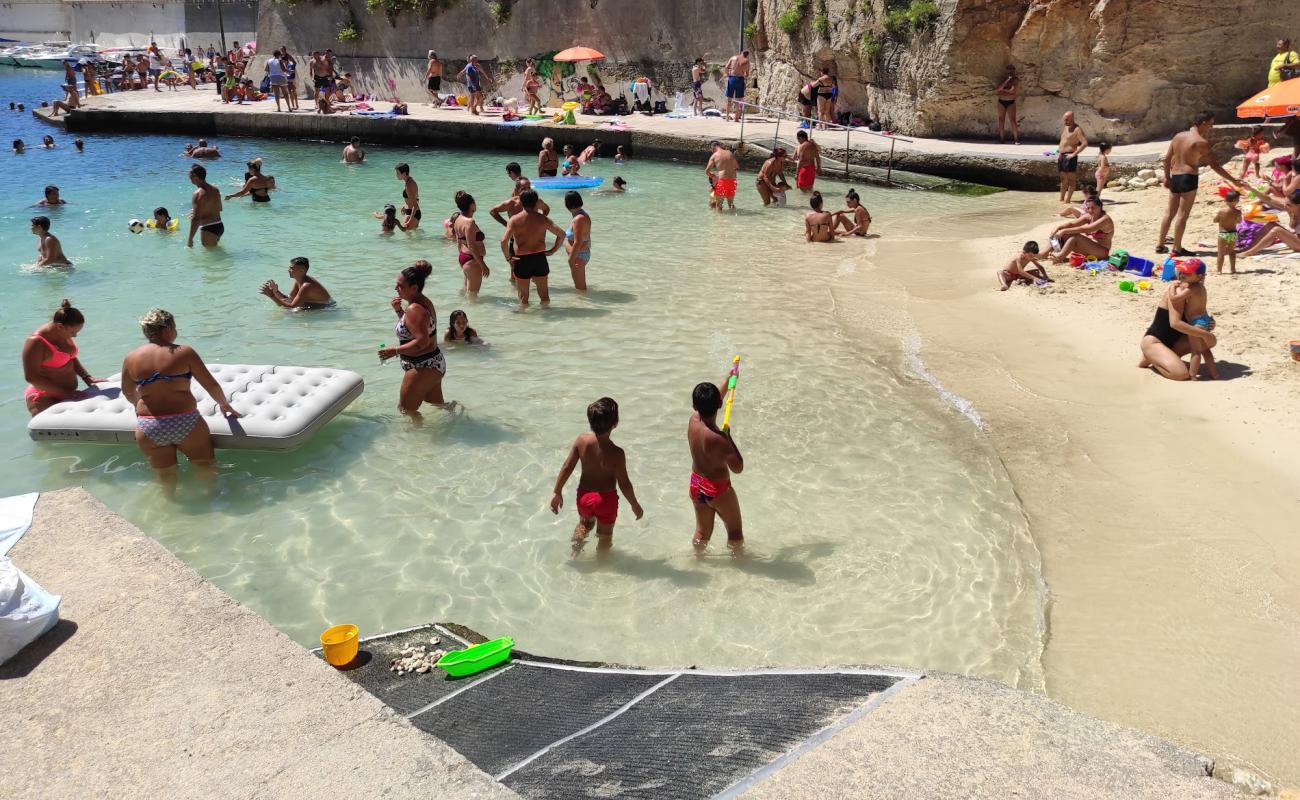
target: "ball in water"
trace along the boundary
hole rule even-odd
[[[138,234],[143,232],[144,228],[144,225],[142,221],[138,219],[131,219],[128,223],[128,228],[130,232]]]

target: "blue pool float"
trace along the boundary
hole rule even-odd
[[[551,177],[535,178],[531,180],[532,186],[538,189],[565,190],[596,187],[603,183],[603,178],[592,176],[562,176],[560,177]]]

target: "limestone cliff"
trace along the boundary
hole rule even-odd
[[[1225,123],[1234,105],[1262,87],[1275,39],[1300,28],[1300,1],[1287,0],[872,0],[759,0],[757,23],[761,28],[760,102],[795,110],[798,87],[826,65],[839,77],[840,109],[866,113],[898,132],[921,136],[996,136],[996,108],[993,91],[1007,63],[1015,63],[1022,76],[1020,115],[1022,135],[1055,138],[1063,111],[1072,110],[1091,138],[1125,142],[1155,138],[1186,126],[1188,117],[1204,107],[1218,112]]]

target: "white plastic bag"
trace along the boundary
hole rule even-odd
[[[61,597],[47,592],[25,574],[8,557],[0,557],[0,664],[4,663],[56,624]]]

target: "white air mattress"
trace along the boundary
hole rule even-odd
[[[199,408],[212,433],[216,448],[264,450],[287,450],[297,448],[363,392],[363,379],[356,372],[327,368],[257,365],[212,365],[208,367],[241,417],[227,420],[196,380],[190,383]],[[35,416],[28,424],[29,436],[35,441],[105,443],[134,443],[136,418],[133,406],[122,395],[117,375],[107,383],[97,385],[84,399],[60,403]]]

